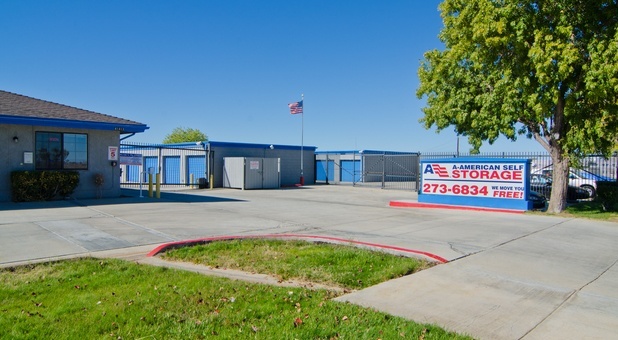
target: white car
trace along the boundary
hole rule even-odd
[[[589,197],[594,198],[596,194],[596,189],[597,187],[596,180],[590,178],[584,177],[584,175],[579,169],[569,168],[569,185],[571,186],[580,187],[585,190],[589,192]],[[532,171],[533,174],[540,174],[552,178],[553,170],[551,166],[549,166],[544,168]]]

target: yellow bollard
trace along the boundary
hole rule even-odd
[[[153,176],[150,172],[148,175],[148,189],[149,197],[152,198],[153,196]]]
[[[209,180],[209,185],[211,190],[213,189],[214,185],[213,183],[214,179],[214,175],[212,174],[211,173]]]
[[[156,198],[160,198],[161,196],[161,173],[157,173],[156,176]]]

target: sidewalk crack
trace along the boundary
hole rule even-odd
[[[598,275],[594,278],[577,289],[573,290],[564,300],[563,302],[558,305],[555,309],[537,323],[523,335],[520,339],[524,338],[560,310],[568,303],[572,300],[585,288],[596,281],[606,273],[613,267],[618,263],[618,259],[617,259]]]

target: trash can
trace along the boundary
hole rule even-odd
[[[207,179],[202,177],[198,179],[198,185],[199,189],[204,189],[208,187],[208,184]]]

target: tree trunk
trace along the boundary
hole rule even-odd
[[[563,139],[564,139],[569,126],[564,113],[565,105],[566,85],[563,84],[560,89],[553,117],[553,124],[549,141],[549,150],[553,163],[551,196],[549,205],[548,212],[553,213],[559,213],[565,210],[569,177],[569,158],[565,152]]]
[[[548,212],[553,213],[559,213],[566,209],[566,203],[569,175],[569,159],[563,156],[557,148],[553,148],[551,155],[553,164],[551,196],[548,209]]]

